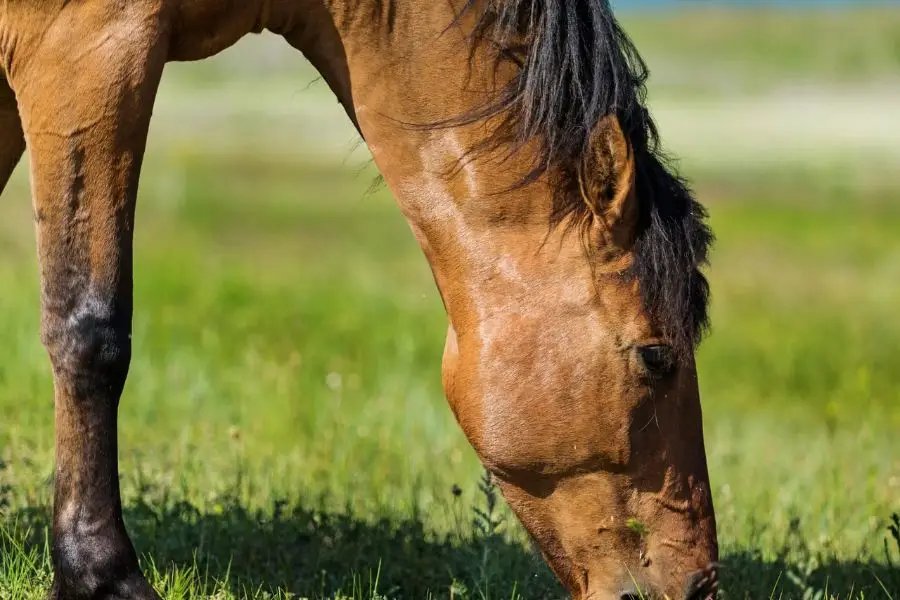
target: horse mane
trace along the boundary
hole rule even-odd
[[[637,278],[644,306],[673,347],[684,357],[694,350],[708,326],[709,285],[700,268],[706,264],[713,236],[705,221],[707,215],[684,179],[677,174],[661,150],[657,129],[645,105],[648,68],[633,44],[615,18],[608,0],[467,0],[456,22],[468,13],[475,13],[470,60],[476,60],[476,51],[486,45],[494,49],[495,67],[512,62],[518,70],[488,103],[441,123],[445,125],[464,125],[491,118],[500,124],[470,152],[507,149],[513,154],[526,145],[537,147],[534,162],[517,185],[526,185],[549,172],[571,180],[591,147],[593,134],[604,117],[615,114],[636,156],[639,221],[634,243],[634,262],[623,277]],[[555,187],[552,225],[587,221],[589,208],[580,196],[564,183]]]

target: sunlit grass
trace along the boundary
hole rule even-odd
[[[623,13],[622,21],[654,73],[651,88],[659,92],[693,95],[714,93],[729,94],[757,93],[785,87],[797,89],[807,86],[865,86],[879,81],[895,85],[900,84],[897,75],[900,68],[900,9],[885,1],[878,6],[856,7],[851,2],[839,7],[814,6],[800,1],[787,9],[768,6],[722,7],[710,2],[684,2],[679,8]]]

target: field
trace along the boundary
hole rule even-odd
[[[138,210],[134,359],[120,414],[120,453],[126,520],[146,570],[167,600],[210,598],[559,598],[562,594],[500,499],[481,481],[482,470],[444,402],[439,373],[446,319],[426,263],[387,189],[368,193],[376,173],[331,94],[300,57],[270,38],[253,38],[206,63],[170,66],[154,120]],[[714,329],[698,355],[708,451],[728,599],[900,599],[900,539],[889,531],[891,515],[900,512],[900,115],[900,9],[841,12],[710,11],[628,16],[623,20],[654,71],[650,101],[668,148],[681,156],[718,236],[710,270]],[[0,225],[0,547],[0,600],[42,599],[50,578],[46,542],[53,474],[53,418],[51,369],[38,337],[38,292],[26,164],[22,165],[2,198]]]

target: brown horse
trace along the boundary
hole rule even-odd
[[[27,146],[30,155],[42,290],[42,336],[54,373],[57,462],[52,533],[53,599],[157,599],[141,572],[123,522],[117,470],[117,408],[131,359],[133,218],[140,171],[154,99],[166,61],[203,60],[253,32],[274,31],[306,55],[326,80],[365,140],[431,266],[450,320],[442,375],[454,416],[557,576],[575,598],[711,598],[718,587],[716,527],[706,464],[694,351],[707,320],[707,283],[700,272],[711,240],[702,209],[661,157],[653,124],[644,106],[645,65],[602,0],[0,0],[0,189]]]

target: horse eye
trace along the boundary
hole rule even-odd
[[[663,378],[673,373],[677,366],[673,349],[669,346],[665,345],[647,345],[638,348],[641,360],[649,373],[655,378]]]

